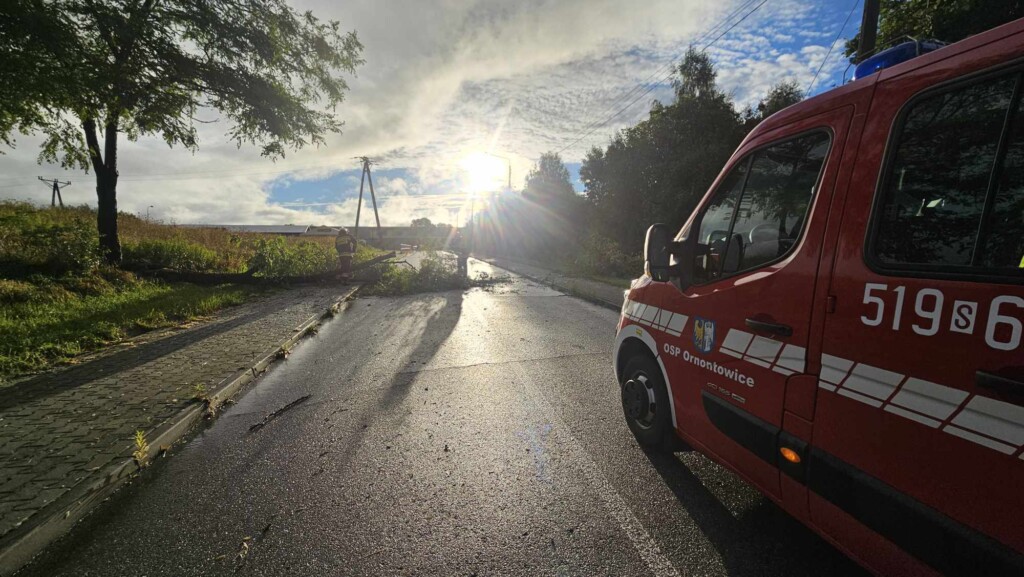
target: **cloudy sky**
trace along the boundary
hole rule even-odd
[[[670,100],[669,66],[690,44],[707,49],[718,67],[720,84],[731,94],[739,108],[756,102],[774,82],[791,79],[806,87],[822,68],[810,92],[815,95],[842,82],[847,63],[841,54],[843,40],[857,33],[860,6],[840,34],[854,1],[746,0],[290,0],[296,8],[341,21],[343,29],[356,30],[364,46],[365,64],[350,81],[351,91],[337,113],[346,123],[342,133],[329,136],[327,146],[300,150],[275,163],[261,157],[255,146],[238,148],[227,141],[225,120],[201,125],[199,152],[168,148],[157,136],[120,144],[119,208],[175,223],[353,224],[361,172],[356,155],[378,159],[373,173],[382,224],[404,224],[421,215],[442,222],[464,222],[468,215],[467,195],[503,189],[510,161],[514,188],[519,186],[540,153],[560,150],[575,180],[581,158],[590,147],[606,143],[613,132],[645,117],[652,99]],[[0,197],[49,203],[49,191],[36,177],[55,177],[73,182],[64,192],[66,203],[96,205],[92,175],[37,163],[39,136],[24,135],[0,157]],[[837,36],[840,40],[827,60],[826,55]],[[217,119],[216,111],[206,111],[205,118]]]

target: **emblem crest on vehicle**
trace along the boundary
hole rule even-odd
[[[701,353],[708,353],[713,349],[715,340],[715,322],[710,320],[704,319],[697,317],[694,323],[694,336],[693,340],[696,350]]]

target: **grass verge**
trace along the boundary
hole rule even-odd
[[[113,282],[99,275],[89,277],[79,277],[47,282],[40,278],[34,283],[0,279],[0,381],[19,374],[41,370],[146,330],[170,326],[207,314],[224,307],[239,304],[252,297],[258,289],[231,285],[204,287],[184,283],[172,284],[141,280],[123,274]]]

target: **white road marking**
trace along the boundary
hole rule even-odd
[[[514,374],[515,380],[523,383],[523,389],[530,401],[546,421],[555,425],[551,433],[560,438],[563,446],[567,448],[573,460],[582,470],[583,474],[603,503],[606,509],[617,522],[647,566],[656,577],[681,577],[681,575],[661,551],[657,544],[634,514],[625,501],[607,479],[587,452],[540,393],[533,377],[518,363],[511,363],[510,367]]]

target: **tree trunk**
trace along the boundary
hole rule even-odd
[[[98,205],[97,212],[97,225],[100,247],[106,261],[110,264],[116,265],[120,263],[122,256],[118,235],[116,189],[118,176],[117,167],[117,121],[110,122],[105,126],[104,145],[104,154],[100,153],[95,118],[87,118],[82,122],[89,151],[90,159],[96,176]]]
[[[102,251],[107,262],[115,265],[120,263],[122,256],[118,233],[116,190],[117,175],[115,171],[114,175],[97,173],[97,196],[98,200],[97,221],[100,245]]]

